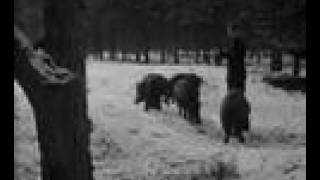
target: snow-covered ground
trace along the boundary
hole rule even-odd
[[[253,67],[249,70],[247,82],[247,96],[252,106],[251,122],[252,131],[246,134],[248,141],[244,146],[234,141],[227,145],[222,143],[223,135],[219,121],[219,105],[226,92],[225,76],[226,72],[225,67],[205,66],[159,66],[94,62],[90,61],[87,66],[88,76],[88,92],[89,116],[92,120],[94,127],[91,144],[93,161],[95,168],[95,179],[99,180],[110,179],[138,179],[156,180],[169,179],[230,179],[253,180],[279,180],[294,179],[301,180],[306,179],[306,95],[299,92],[288,92],[274,88],[261,82],[262,74]],[[142,104],[138,105],[133,104],[135,93],[135,83],[148,72],[159,72],[169,77],[178,72],[194,72],[204,77],[208,83],[201,88],[201,98],[202,108],[201,113],[204,124],[199,127],[194,127],[180,117],[175,106],[164,106],[163,111],[152,111],[147,113],[143,111]],[[26,106],[20,104],[26,101],[18,101],[17,110],[18,114],[27,114],[15,119],[15,161],[19,162],[15,170],[20,172],[28,173],[28,169],[32,169],[30,175],[34,180],[38,173],[38,156],[33,119],[29,109],[20,110]],[[26,126],[32,130],[26,131]]]
[[[29,103],[22,90],[20,86],[14,81],[14,180],[36,180],[39,178],[40,170],[40,158],[38,149],[37,136],[35,128],[35,123],[33,113]]]

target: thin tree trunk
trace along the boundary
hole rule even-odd
[[[83,21],[80,15],[81,11],[74,5],[80,2],[73,0],[66,0],[62,3],[56,0],[46,0],[47,9],[45,9],[46,46],[48,51],[52,56],[54,61],[61,66],[67,68],[76,74],[77,78],[70,82],[65,84],[42,84],[41,79],[31,65],[25,62],[30,62],[25,59],[24,63],[16,63],[15,76],[25,91],[35,112],[36,126],[38,133],[41,157],[42,177],[43,180],[93,180],[91,159],[89,151],[89,142],[90,124],[87,116],[87,112],[85,60],[84,38],[85,36],[82,25]]]
[[[145,62],[147,64],[151,63],[150,62],[149,53],[149,48],[147,48],[149,47],[145,48],[144,52]]]
[[[215,55],[215,65],[217,66],[221,66],[222,64],[223,57],[225,56],[223,53],[221,48],[219,48],[219,50],[218,54]]]
[[[99,52],[99,57],[100,61],[103,61],[103,59],[104,61],[103,50],[99,50],[98,54]]]
[[[110,55],[109,53],[109,59],[112,61],[116,61],[117,46],[115,38],[116,34],[116,30],[115,30],[114,26],[111,26],[110,28],[110,32],[107,34],[109,34],[108,38],[109,44],[109,49],[110,47],[109,51]],[[101,17],[104,17],[100,15],[104,12],[99,13],[101,14],[97,14]],[[99,22],[101,22],[100,20]],[[99,36],[98,38],[100,38]]]
[[[218,66],[222,66],[223,58],[229,58],[227,52],[223,52],[221,47],[220,49],[219,47],[219,54],[216,55],[215,60],[215,64]]]
[[[217,66],[221,66],[222,64],[222,58],[220,54],[216,54],[215,57],[215,65]]]
[[[210,51],[209,50],[205,50],[203,55],[203,59],[206,64],[209,65],[210,65]]]
[[[256,65],[260,65],[261,63],[261,52],[260,51],[256,53],[257,55]]]
[[[136,53],[136,62],[139,63],[141,62],[141,54],[139,50],[137,50]]]
[[[164,47],[162,50],[161,48],[160,55],[160,62],[161,64],[165,64],[166,60],[166,56],[165,58],[166,54]]]
[[[280,50],[275,50],[277,51],[273,52],[270,64],[270,69],[272,72],[275,71],[282,71],[282,54]]]
[[[192,58],[192,50],[188,49],[187,52],[187,57],[190,61]]]
[[[111,48],[109,53],[111,54],[109,56],[111,61],[115,61],[116,57],[115,53],[116,55],[115,48]]]
[[[228,58],[227,73],[227,83],[228,91],[235,88],[240,89],[244,93],[246,89],[246,77],[245,58],[246,52],[244,44],[243,44],[242,40],[235,38],[237,39],[233,39],[232,43],[232,48],[230,52],[230,57]]]
[[[264,59],[269,58],[269,54],[268,51],[263,51],[262,55],[263,54],[262,56]]]
[[[179,64],[179,50],[176,46],[174,49],[174,64]]]
[[[127,60],[127,56],[126,58],[127,53],[126,50],[122,50],[121,57],[122,62],[128,61]]]
[[[196,51],[196,55],[195,62],[197,65],[200,61],[199,62],[200,58],[201,55],[200,50],[197,49]]]
[[[301,67],[300,61],[300,57],[298,55],[294,55],[293,64],[293,75],[294,77],[298,77],[300,73]]]
[[[254,54],[253,50],[250,50],[247,56],[249,59],[253,59],[254,58]]]

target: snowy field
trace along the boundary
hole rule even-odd
[[[226,71],[225,67],[205,66],[159,66],[127,64],[121,64],[89,61],[87,66],[89,115],[94,125],[91,141],[92,156],[95,169],[94,175],[96,180],[130,180],[162,180],[166,179],[179,180],[235,179],[248,180],[284,180],[291,179],[302,180],[306,179],[306,95],[299,92],[287,92],[283,90],[274,88],[261,82],[262,74],[256,69],[249,69],[247,83],[247,96],[252,106],[251,122],[252,131],[246,135],[247,143],[243,145],[233,141],[227,145],[223,144],[223,134],[219,120],[219,105],[226,92],[226,86],[225,79]],[[201,88],[201,114],[204,124],[199,127],[194,127],[180,117],[175,106],[165,106],[161,112],[153,111],[147,113],[143,111],[142,104],[138,105],[133,104],[135,93],[135,83],[148,72],[156,72],[163,73],[167,78],[178,72],[194,72],[204,77],[208,83]],[[37,148],[36,132],[30,107],[26,106],[26,101],[20,89],[15,84],[15,109],[17,116],[15,120],[15,169],[16,179],[36,179],[39,175],[39,154]]]

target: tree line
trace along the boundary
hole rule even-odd
[[[255,51],[259,51],[265,49],[270,49],[276,54],[285,51],[296,54],[298,54],[305,49],[305,32],[306,27],[305,16],[305,0],[276,0],[266,1],[260,0],[256,1],[234,0],[217,0],[213,1],[207,0],[192,1],[186,0],[134,0],[129,2],[122,0],[115,1],[113,0],[95,0],[90,3],[94,8],[91,9],[92,24],[90,29],[93,35],[90,44],[91,50],[99,54],[106,50],[110,52],[112,60],[116,51],[122,52],[122,54],[131,53],[136,53],[138,62],[142,54],[147,64],[149,61],[149,57],[148,53],[150,49],[160,51],[161,58],[161,62],[166,62],[165,54],[171,51],[175,58],[175,62],[179,64],[179,58],[176,56],[179,49],[184,49],[192,51],[198,51],[203,50],[204,54],[208,54],[209,50],[214,48],[225,49],[228,43],[227,32],[227,28],[230,23],[237,22],[242,30],[242,35],[248,49]]]

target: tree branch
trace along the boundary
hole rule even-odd
[[[34,50],[32,47],[32,43],[26,36],[18,27],[14,26],[14,39],[15,43],[14,46],[14,69],[15,67],[14,74],[15,78],[23,85],[32,86],[36,84],[47,85],[62,85],[67,83],[71,81],[76,78],[76,75],[69,70],[58,66],[54,63],[51,56],[41,49]]]

